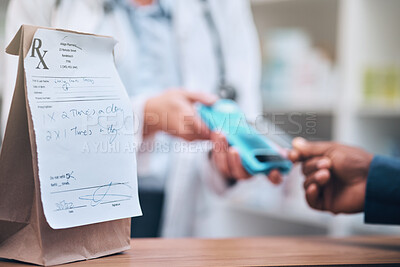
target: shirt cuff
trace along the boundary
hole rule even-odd
[[[365,213],[365,223],[384,224],[400,224],[400,160],[382,156],[375,156],[371,162],[367,180],[365,205],[364,209]]]

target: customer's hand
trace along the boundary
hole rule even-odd
[[[212,132],[211,137],[213,144],[212,155],[212,159],[215,163],[218,169],[223,176],[227,178],[232,178],[238,180],[242,180],[250,178],[251,176],[245,169],[242,164],[240,156],[237,150],[233,146],[229,146],[225,136],[221,133],[216,132]],[[272,170],[268,176],[268,178],[272,183],[277,184],[281,183],[282,177],[278,170]]]
[[[210,131],[198,115],[194,107],[194,102],[199,102],[208,105],[212,105],[217,100],[216,96],[209,94],[189,92],[182,90],[168,90],[160,95],[148,100],[145,106],[144,123],[144,136],[150,135],[155,133],[158,131],[163,131],[175,136],[180,137],[186,140],[191,141],[199,139],[210,139]]]
[[[335,213],[354,213],[363,211],[364,207],[365,199],[366,182],[370,165],[373,155],[361,149],[330,142],[309,142],[302,138],[296,138],[293,142],[293,149],[289,154],[289,158],[294,162],[303,162],[302,170],[306,178],[304,184],[308,204],[315,209],[329,211]]]

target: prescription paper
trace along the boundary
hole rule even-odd
[[[114,65],[113,50],[115,41],[111,38],[45,29],[38,29],[35,34],[29,51],[24,61],[28,102],[32,118],[37,149],[38,171],[42,203],[46,220],[53,229],[61,229],[142,215],[138,200],[135,151],[133,139],[135,128],[131,104]]]

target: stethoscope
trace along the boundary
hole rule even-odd
[[[212,40],[214,52],[217,60],[217,65],[219,77],[217,92],[220,98],[227,99],[236,100],[237,94],[235,87],[228,83],[226,77],[226,70],[224,54],[223,52],[221,39],[213,17],[211,12],[210,7],[208,0],[200,0],[203,6],[203,13],[209,29]]]
[[[223,99],[227,99],[236,100],[237,96],[237,92],[236,88],[227,82],[226,73],[225,59],[222,47],[222,42],[210,8],[209,1],[207,0],[200,0],[202,5],[204,18],[206,21],[210,34],[212,41],[214,53],[217,61],[218,77],[217,87],[216,90],[219,97]],[[114,8],[114,4],[120,4],[124,1],[118,0],[109,0],[104,2],[103,6],[105,14],[110,13]],[[161,7],[160,9],[164,15],[171,19],[171,15],[167,12]],[[56,0],[56,9],[60,4],[61,0]]]
[[[233,86],[227,82],[225,60],[220,35],[217,28],[213,17],[211,11],[210,6],[208,0],[200,0],[202,5],[204,18],[207,24],[210,34],[212,41],[214,53],[217,61],[218,77],[216,92],[220,98],[227,99],[236,100],[237,96],[237,91],[234,86]],[[163,9],[162,5],[158,3],[163,14],[165,16],[171,20],[172,18],[171,14]],[[107,7],[105,4],[105,10],[109,8],[109,4]]]

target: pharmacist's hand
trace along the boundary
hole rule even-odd
[[[217,132],[211,132],[211,140],[213,144],[212,152],[211,157],[217,167],[217,168],[222,175],[227,178],[233,178],[237,180],[242,180],[250,178],[252,176],[243,168],[241,161],[238,151],[233,147],[229,147],[228,143],[225,136],[221,133]]]
[[[315,209],[329,211],[333,213],[354,213],[363,211],[364,208],[366,184],[369,168],[373,155],[361,149],[330,142],[309,142],[302,138],[296,138],[293,142],[293,149],[289,154],[289,158],[294,162],[303,162],[302,170],[306,178],[304,184],[308,204]]]
[[[237,150],[233,146],[229,147],[228,143],[225,136],[221,133],[215,132],[211,132],[211,139],[213,143],[212,156],[211,156],[218,169],[223,176],[227,178],[233,178],[237,180],[242,180],[250,178],[251,176],[244,168],[241,162],[241,159]],[[272,170],[268,176],[269,180],[275,184],[279,184],[282,180],[282,176],[278,170]]]
[[[199,139],[210,139],[210,131],[198,115],[194,107],[194,102],[199,102],[206,105],[212,105],[217,100],[216,96],[209,94],[189,92],[182,90],[168,90],[160,95],[152,98],[146,102],[144,116],[144,136],[153,134],[159,131],[163,131],[175,136],[180,137],[188,141],[191,141]]]

